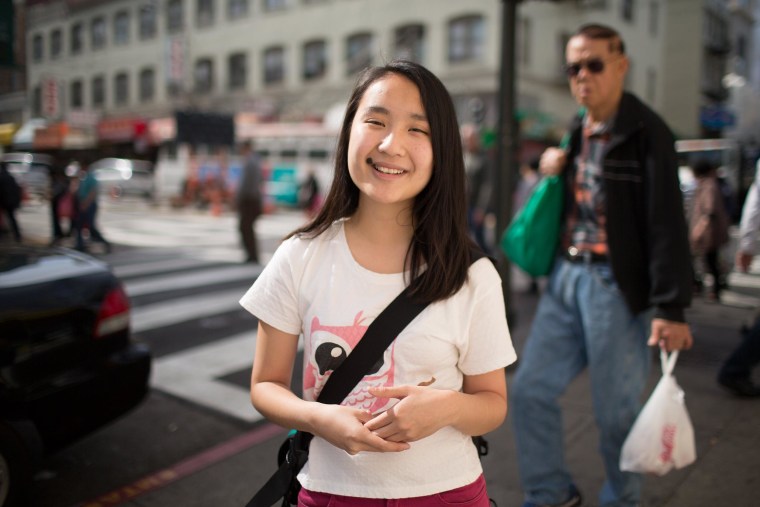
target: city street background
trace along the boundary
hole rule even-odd
[[[237,300],[260,272],[262,266],[244,263],[233,212],[213,216],[206,210],[150,205],[140,200],[104,201],[100,213],[101,230],[115,246],[109,255],[93,248],[95,255],[111,265],[124,282],[133,305],[132,324],[134,335],[150,344],[155,356],[150,395],[140,407],[107,427],[47,459],[35,481],[35,507],[57,507],[126,505],[136,507],[242,506],[274,470],[276,452],[284,431],[265,422],[250,405],[247,389],[255,339],[255,320],[237,305]],[[740,325],[748,323],[760,301],[760,270],[756,264],[749,274],[731,273],[723,302],[718,305],[697,296],[687,315],[697,342],[692,350],[681,355],[674,374],[686,393],[686,401],[696,433],[697,463],[662,477],[645,478],[646,507],[757,506],[760,495],[760,402],[737,398],[723,391],[714,380],[720,364],[738,342]],[[594,506],[603,475],[586,376],[580,376],[561,400],[565,411],[566,459],[589,506]],[[510,421],[488,436],[491,452],[483,461],[490,494],[500,507],[518,506],[522,500]],[[527,291],[529,281],[516,269],[512,269],[511,333],[519,354],[528,332],[538,296]],[[304,217],[299,211],[281,210],[261,217],[256,226],[266,263],[282,236],[303,222]],[[26,204],[17,214],[27,243],[47,244],[49,238],[48,208],[42,203]],[[659,364],[654,351],[649,391],[659,379]],[[732,247],[727,248],[724,259],[732,259]],[[513,366],[507,372],[508,383],[515,370]]]

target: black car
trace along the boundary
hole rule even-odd
[[[132,340],[130,329],[130,302],[120,282],[105,263],[87,255],[69,249],[0,245],[0,507],[10,507],[27,494],[36,465],[42,457],[101,427],[139,404],[149,389],[151,355],[148,347]]]

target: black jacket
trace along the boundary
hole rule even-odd
[[[632,94],[624,92],[613,126],[610,140],[603,155],[603,186],[606,197],[606,229],[610,262],[614,276],[631,311],[636,314],[652,306],[656,307],[655,317],[684,322],[684,309],[690,305],[692,288],[692,264],[678,175],[678,164],[673,134],[661,118]],[[572,184],[576,170],[573,161],[581,147],[582,135],[582,115],[575,118],[572,126],[568,160],[565,175],[566,203],[573,203]]]

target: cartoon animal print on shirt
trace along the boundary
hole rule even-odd
[[[325,383],[334,370],[341,364],[363,336],[368,326],[361,324],[363,312],[358,312],[351,326],[329,326],[321,324],[318,317],[312,318],[309,342],[304,350],[308,357],[304,372],[304,393],[307,399],[316,399]],[[352,391],[344,401],[343,405],[366,409],[374,413],[384,408],[391,400],[374,398],[367,391],[369,387],[392,386],[394,381],[395,365],[394,357],[395,341]]]

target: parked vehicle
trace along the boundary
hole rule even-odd
[[[26,197],[33,196],[40,198],[45,198],[49,192],[51,176],[53,169],[53,159],[50,155],[44,154],[24,152],[11,152],[2,155],[2,161],[7,164],[8,170],[16,179],[21,186]]]
[[[106,264],[88,255],[67,249],[0,245],[0,507],[19,505],[28,493],[34,471],[42,457],[99,428],[138,405],[148,392],[151,355],[148,347],[132,340],[130,329],[130,303],[122,285]]]
[[[118,158],[104,158],[93,163],[90,167],[99,183],[101,192],[115,198],[127,196],[136,196],[153,200],[155,192],[153,169],[152,163],[148,161]]]

